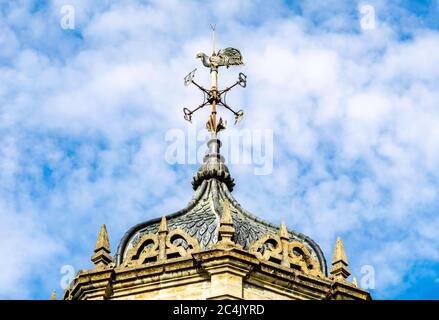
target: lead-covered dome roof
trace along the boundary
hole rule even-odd
[[[228,201],[235,231],[232,240],[247,251],[252,243],[267,234],[275,234],[279,233],[279,227],[263,220],[250,213],[241,206],[232,195],[234,182],[224,161],[219,152],[221,142],[217,139],[211,139],[208,143],[208,151],[200,168],[194,177],[192,183],[195,193],[192,199],[182,210],[166,215],[167,226],[169,230],[180,228],[198,241],[201,247],[206,249],[218,242],[218,233],[224,200]],[[123,237],[118,247],[115,260],[117,266],[123,263],[128,251],[136,245],[144,234],[158,233],[161,217],[153,219],[137,224],[128,230]],[[288,229],[289,241],[297,241],[304,245],[310,253],[318,262],[323,273],[327,276],[327,268],[325,259],[321,249],[313,240],[302,234]]]

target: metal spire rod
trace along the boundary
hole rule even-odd
[[[211,68],[211,88],[212,96],[217,96],[218,76],[218,67],[212,65]],[[211,115],[212,119],[211,124],[212,128],[211,129],[212,137],[215,137],[217,132],[216,129],[217,125],[216,118],[217,111],[216,110],[216,106],[217,100],[218,99],[214,98],[211,103],[212,108]],[[215,28],[213,25],[212,30],[212,56],[216,56],[215,47]]]
[[[215,24],[211,25],[213,24],[209,25],[211,26],[212,32],[212,55],[214,55],[216,51],[215,50],[215,29],[216,25]]]

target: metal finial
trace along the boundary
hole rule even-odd
[[[239,73],[238,80],[232,85],[222,90],[218,90],[218,68],[224,66],[228,67],[234,65],[242,65],[243,63],[241,54],[239,50],[231,47],[219,50],[217,54],[215,51],[215,25],[211,24],[212,34],[212,54],[210,57],[203,53],[198,53],[195,57],[201,59],[204,66],[210,69],[211,77],[211,89],[209,90],[201,86],[194,81],[195,69],[184,78],[184,84],[187,86],[193,84],[204,93],[204,101],[199,106],[192,110],[185,108],[183,110],[185,120],[191,122],[193,113],[202,108],[208,104],[212,105],[212,111],[206,124],[206,128],[211,132],[213,137],[216,137],[217,133],[226,128],[226,122],[221,119],[217,123],[217,106],[220,105],[232,112],[235,117],[235,124],[243,118],[244,112],[241,110],[236,111],[226,104],[223,98],[231,89],[238,85],[245,88],[247,83],[246,77],[243,73]]]

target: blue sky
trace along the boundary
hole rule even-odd
[[[181,209],[192,197],[190,182],[198,165],[173,165],[165,161],[166,133],[173,129],[189,130],[181,114],[182,107],[196,105],[201,97],[194,89],[183,87],[182,77],[198,66],[197,80],[206,84],[209,75],[194,58],[196,52],[210,49],[210,23],[217,23],[218,47],[231,46],[241,49],[246,64],[242,70],[248,77],[248,88],[230,94],[228,101],[233,105],[245,107],[246,117],[238,128],[271,129],[274,133],[273,173],[255,176],[252,165],[228,165],[236,184],[234,195],[243,206],[260,217],[275,223],[286,221],[289,228],[305,233],[319,243],[329,262],[337,234],[342,237],[353,274],[361,281],[361,268],[368,264],[375,269],[375,289],[371,290],[375,299],[437,299],[439,295],[439,173],[439,111],[439,1],[261,1],[63,1],[0,1],[0,256],[0,298],[48,299],[53,288],[62,293],[63,266],[70,266],[76,271],[92,267],[90,259],[100,224],[106,223],[113,253],[125,231],[136,223]],[[75,8],[75,30],[61,29],[61,9],[67,3]],[[367,30],[361,29],[362,9],[366,4],[375,9],[375,28]],[[238,71],[231,69],[221,74],[221,84],[233,81]],[[204,122],[200,120],[193,125],[201,132]]]

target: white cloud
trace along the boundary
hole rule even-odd
[[[29,211],[25,212],[17,212],[7,206],[2,202],[0,205],[0,216],[1,220],[0,229],[0,254],[2,258],[0,262],[0,267],[2,271],[0,274],[0,298],[32,298],[31,289],[31,282],[43,276],[51,268],[51,264],[55,262],[54,257],[61,252],[63,248],[42,223],[38,221],[38,215],[34,214]]]
[[[249,211],[273,222],[290,221],[289,227],[308,234],[321,244],[329,260],[335,236],[342,233],[346,247],[355,248],[347,253],[353,265],[373,264],[377,271],[377,291],[382,297],[392,295],[415,260],[438,260],[436,231],[439,224],[436,212],[439,155],[438,138],[439,34],[435,31],[414,30],[413,40],[401,42],[393,25],[382,22],[376,30],[361,34],[356,19],[342,19],[351,8],[332,4],[325,7],[328,11],[320,16],[337,15],[316,27],[309,20],[321,8],[313,2],[304,3],[303,17],[279,14],[282,4],[276,3],[263,15],[260,9],[264,2],[224,2],[212,12],[212,4],[201,5],[194,2],[160,1],[145,5],[136,1],[106,2],[75,1],[77,26],[83,40],[59,27],[59,7],[65,3],[54,1],[49,9],[30,15],[26,6],[11,5],[9,14],[1,21],[0,43],[10,44],[0,55],[0,129],[2,133],[0,194],[2,221],[7,221],[7,237],[24,247],[32,234],[32,245],[20,252],[3,240],[0,248],[11,258],[0,281],[0,294],[5,297],[21,296],[14,288],[25,288],[35,275],[31,270],[49,270],[55,275],[64,263],[86,268],[100,223],[107,223],[113,250],[125,229],[137,222],[180,209],[191,197],[190,182],[194,168],[171,168],[164,160],[166,144],[165,133],[168,128],[185,128],[181,107],[197,104],[200,96],[194,89],[182,87],[182,78],[195,67],[199,69],[196,76],[203,83],[209,80],[208,72],[194,58],[196,51],[210,51],[210,23],[217,22],[218,46],[231,45],[241,49],[246,65],[241,70],[249,76],[246,91],[231,93],[227,101],[245,108],[247,119],[239,126],[275,129],[274,170],[271,176],[248,176],[253,171],[229,166],[237,184],[235,195]],[[221,85],[234,81],[238,70],[221,72]],[[46,284],[48,289],[58,284],[59,278]],[[33,32],[25,35],[20,28],[27,28]],[[49,268],[46,261],[56,261]]]

